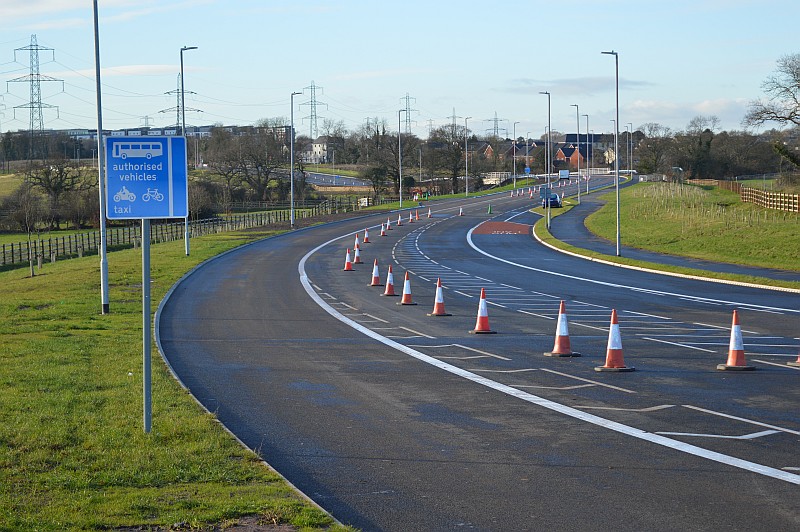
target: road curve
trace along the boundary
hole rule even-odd
[[[796,325],[796,303],[734,287],[719,295],[696,281],[670,281],[593,265],[540,248],[525,234],[472,234],[473,248],[466,244],[467,232],[486,219],[529,226],[525,199],[498,197],[437,205],[433,218],[397,227],[381,238],[376,227],[386,215],[315,228],[261,241],[209,262],[179,283],[159,314],[160,345],[174,371],[200,402],[251,448],[338,519],[366,530],[532,530],[543,529],[694,530],[738,527],[788,529],[800,526],[794,458],[800,427],[795,371],[785,368],[786,352]],[[663,437],[787,474],[784,480],[646,441],[521,399],[525,394],[615,423]],[[765,362],[756,373],[730,375],[713,369],[727,343],[725,325],[734,306],[749,318],[747,340],[757,342]],[[638,367],[634,374],[595,374],[604,356],[608,303],[620,308],[627,349]],[[400,271],[411,270],[417,307],[399,307],[393,298],[379,297],[381,288],[367,287],[373,258],[378,258],[382,275],[391,262],[401,289]],[[541,357],[553,345],[554,311],[560,298],[568,300],[574,344],[586,352],[584,357],[566,360]],[[429,356],[433,365],[359,332],[312,302],[297,272],[302,259],[307,287],[337,313],[382,337]],[[475,290],[489,283],[491,321],[499,335],[467,335],[475,320]],[[362,246],[366,263],[343,273],[344,250],[363,226],[370,226],[371,243]],[[435,276],[445,277],[448,318],[429,318]],[[518,397],[436,366],[446,364],[519,392]],[[587,284],[576,279],[591,276],[596,282]],[[455,216],[463,204],[466,217]],[[547,275],[547,269],[569,277]]]

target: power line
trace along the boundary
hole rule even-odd
[[[316,85],[312,79],[311,85],[303,89],[305,93],[307,89],[310,93],[310,100],[299,105],[310,105],[310,115],[302,119],[304,120],[308,119],[310,122],[310,136],[312,140],[317,138],[318,134],[318,124],[317,105],[328,105],[318,101],[316,97],[316,88],[323,89],[323,88]]]
[[[416,98],[410,97],[408,93],[399,101],[404,102],[405,106],[404,108],[405,114],[405,133],[407,134],[411,133],[411,117],[410,115],[412,111],[418,111],[415,109],[411,109],[411,100],[414,100],[416,103]]]

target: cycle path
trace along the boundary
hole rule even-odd
[[[612,256],[616,255],[616,242],[599,237],[588,230],[585,225],[585,218],[602,207],[605,202],[595,195],[582,195],[581,204],[574,207],[565,215],[556,217],[551,220],[551,234],[559,240],[576,247],[601,253]],[[621,235],[621,256],[633,259],[668,265],[680,266],[713,272],[727,273],[756,276],[775,280],[800,281],[800,272],[740,265],[685,257],[639,249],[624,245],[625,238],[624,231]]]

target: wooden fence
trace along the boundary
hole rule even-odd
[[[764,208],[772,209],[791,212],[800,212],[800,195],[770,192],[759,189],[744,186],[737,182],[733,181],[725,181],[702,179],[686,181],[691,184],[716,186],[720,188],[732,191],[740,195],[742,201],[752,203]]]

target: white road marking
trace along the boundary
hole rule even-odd
[[[756,421],[731,415],[690,405],[682,405],[683,407],[705,413],[739,421],[771,429],[796,435],[800,435],[800,432],[790,429]]]
[[[716,351],[708,349],[697,347],[692,346],[681,343],[667,341],[665,340],[661,340],[648,337],[642,337],[642,339],[660,343],[672,345],[689,349],[712,353],[715,353]]]
[[[651,407],[643,408],[624,408],[610,407],[588,406],[575,406],[575,408],[584,409],[606,410],[611,411],[621,411],[636,412],[645,413],[652,412],[675,407],[676,405],[665,404]]]
[[[575,376],[550,369],[544,368],[539,368],[543,371],[555,374],[584,382],[587,382],[597,386],[605,387],[628,393],[634,394],[638,392],[611,385],[597,381]]]
[[[790,366],[786,364],[782,364],[771,362],[755,359],[751,361],[767,365],[770,365],[787,369],[796,370],[800,370],[800,367],[798,367]],[[792,355],[793,359],[795,355]]]
[[[722,439],[745,440],[749,440],[778,433],[780,431],[768,430],[740,436],[730,436],[713,434],[693,433],[667,432],[656,432],[656,434],[668,436],[679,436],[692,437],[711,438]]]
[[[513,387],[520,388],[525,388],[548,389],[553,390],[566,391],[590,387],[594,387],[594,384],[584,384],[568,386],[553,386],[531,385],[518,385],[518,384]]]

